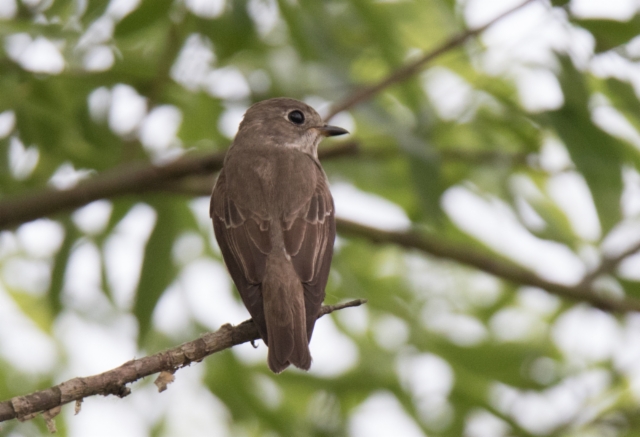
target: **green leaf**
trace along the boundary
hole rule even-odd
[[[136,204],[136,200],[128,197],[122,198],[116,198],[112,200],[112,209],[110,217],[106,227],[103,233],[97,237],[97,240],[101,245],[105,240],[111,233],[121,220],[125,217],[132,207]]]
[[[640,117],[640,100],[634,88],[630,83],[619,80],[615,78],[610,78],[605,80],[607,95],[616,107],[627,113],[632,114],[637,118]]]
[[[583,175],[592,194],[601,225],[605,234],[621,220],[621,206],[622,180],[621,171],[626,145],[616,138],[609,135],[596,126],[592,121],[588,106],[589,95],[582,74],[576,70],[570,60],[562,58],[563,71],[560,79],[565,101],[564,106],[559,110],[548,113],[547,119],[554,128],[566,146],[569,153],[579,172]]]
[[[212,41],[217,59],[222,63],[226,62],[230,57],[234,57],[245,50],[251,50],[253,52],[259,45],[253,22],[247,11],[247,0],[235,0],[231,7],[226,8],[225,12],[220,16],[212,20],[190,15],[186,19],[186,25],[191,31],[200,33],[208,37]]]
[[[87,3],[86,9],[82,17],[82,21],[84,25],[88,27],[92,22],[104,14],[109,4],[103,0],[89,0]]]
[[[596,40],[595,52],[600,53],[619,46],[626,43],[640,34],[640,15],[636,15],[631,20],[624,22],[602,19],[596,19],[574,20],[575,23],[591,32]]]
[[[625,291],[625,294],[636,299],[640,299],[640,281],[618,278],[618,282],[622,285]]]
[[[124,37],[143,30],[160,20],[165,21],[169,19],[169,9],[175,0],[143,0],[139,7],[119,22],[116,26],[114,34],[116,38]]]
[[[73,245],[79,237],[79,233],[73,223],[67,217],[63,220],[65,236],[61,247],[55,256],[54,260],[48,297],[50,305],[54,315],[57,316],[62,310],[62,303],[60,299],[64,282],[65,273]]]
[[[181,199],[155,197],[148,203],[155,208],[157,215],[156,223],[145,248],[144,258],[133,311],[139,323],[139,339],[144,339],[149,331],[153,312],[158,301],[165,290],[176,277],[178,271],[172,260],[172,249],[174,241],[181,231],[181,225],[186,217],[190,217],[191,213]]]
[[[16,305],[41,329],[46,332],[51,332],[54,316],[51,311],[51,308],[42,304],[42,299],[38,296],[22,292],[15,292],[10,289],[8,289],[10,295]]]
[[[415,188],[419,194],[419,198],[422,204],[423,218],[430,224],[436,224],[442,217],[442,210],[440,207],[440,198],[445,188],[442,183],[441,178],[441,162],[435,154],[424,154],[408,155]]]
[[[377,46],[386,62],[392,67],[396,67],[401,64],[403,55],[399,50],[398,33],[395,28],[389,25],[388,14],[385,14],[384,7],[384,3],[380,3],[372,4],[364,0],[351,0],[351,3],[357,11],[360,18],[367,27],[371,42]]]
[[[230,141],[219,134],[216,121],[224,109],[220,101],[202,92],[194,93],[185,93],[181,87],[170,87],[166,97],[171,102],[181,108],[183,115],[183,119],[180,129],[179,136],[188,147],[203,147],[203,144],[210,147],[214,141],[218,148],[227,147]]]
[[[634,88],[630,83],[613,78],[605,79],[603,90],[615,108],[620,111],[631,124],[640,132],[640,100]],[[637,148],[633,146],[633,151],[638,154]]]
[[[573,228],[565,213],[559,208],[557,204],[546,198],[544,199],[530,199],[529,203],[534,210],[539,214],[546,224],[545,228],[539,231],[531,231],[540,238],[548,239],[560,242],[577,250],[578,239],[574,232]]]

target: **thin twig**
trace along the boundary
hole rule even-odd
[[[632,246],[616,256],[612,257],[605,257],[597,268],[583,278],[580,286],[586,287],[590,287],[595,280],[602,275],[610,273],[618,267],[618,266],[623,260],[639,251],[640,251],[640,243]]]
[[[519,5],[508,10],[481,27],[461,33],[451,38],[434,50],[427,53],[420,58],[396,70],[391,74],[381,80],[377,83],[363,88],[353,93],[341,102],[335,105],[326,118],[328,120],[340,112],[351,108],[365,101],[370,99],[384,89],[390,86],[406,80],[424,68],[429,62],[442,55],[461,45],[471,38],[481,33],[497,22],[535,0],[527,0]]]
[[[116,368],[97,375],[75,378],[52,387],[23,396],[19,396],[0,403],[0,422],[16,418],[20,420],[29,420],[39,413],[51,412],[48,416],[50,421],[59,411],[59,406],[75,401],[80,401],[87,397],[97,395],[115,395],[123,398],[132,392],[127,385],[149,375],[162,372],[172,374],[179,369],[189,365],[193,362],[199,362],[210,355],[243,343],[259,339],[259,334],[252,320],[247,320],[235,326],[224,324],[218,331],[204,334],[198,339],[160,353],[130,361]],[[367,302],[363,298],[335,305],[326,305],[321,308],[318,318],[335,311],[351,307],[359,306]],[[170,381],[165,380],[163,384],[158,384],[161,391]]]

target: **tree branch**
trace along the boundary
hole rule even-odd
[[[640,251],[640,243],[637,243],[616,256],[612,257],[605,257],[597,268],[590,273],[582,280],[581,285],[586,287],[591,286],[596,279],[602,275],[608,274],[615,270],[622,261],[628,257]]]
[[[60,410],[60,406],[75,401],[77,410],[82,399],[96,395],[115,395],[121,397],[127,396],[131,391],[127,385],[149,375],[162,372],[156,384],[161,392],[172,379],[171,375],[181,368],[189,365],[193,362],[199,362],[210,355],[243,343],[260,339],[257,329],[251,319],[234,326],[226,323],[218,331],[204,334],[198,339],[160,353],[127,362],[116,368],[97,375],[75,378],[50,388],[0,402],[0,422],[16,418],[21,421],[33,419],[39,413],[49,413],[44,417],[49,422]],[[367,303],[363,298],[335,305],[323,305],[318,318],[335,311],[350,307],[355,307]]]
[[[127,194],[137,194],[151,190],[159,183],[178,179],[185,176],[190,175],[215,172],[221,168],[224,158],[224,153],[216,153],[208,155],[187,156],[162,166],[157,166],[139,162],[121,165],[112,169],[106,170],[96,177],[90,178],[81,182],[76,186],[67,190],[45,189],[29,194],[25,194],[0,201],[0,229],[7,228],[61,211],[77,208],[96,200],[121,196]]]
[[[225,154],[221,151],[206,155],[191,155],[180,158],[168,164],[159,166],[143,162],[138,162],[119,166],[105,171],[97,176],[83,181],[71,189],[61,190],[50,188],[1,200],[0,205],[0,229],[6,229],[39,218],[51,215],[55,213],[80,207],[96,200],[165,189],[169,185],[174,184],[188,176],[213,174],[222,168]],[[351,141],[320,149],[318,153],[322,160],[355,153],[358,146]]]
[[[450,51],[460,46],[471,38],[478,35],[497,22],[535,0],[527,0],[519,5],[508,10],[481,27],[461,33],[451,38],[434,50],[427,53],[420,58],[394,71],[393,73],[374,84],[363,88],[353,93],[341,102],[335,105],[325,119],[329,120],[338,113],[351,108],[371,98],[386,88],[409,78],[424,68],[428,63],[441,55]]]
[[[582,284],[573,287],[559,284],[545,280],[532,272],[514,264],[490,256],[482,252],[455,244],[438,238],[413,231],[399,232],[386,231],[339,219],[337,223],[337,228],[340,233],[364,238],[375,243],[390,243],[417,250],[442,258],[452,260],[478,269],[514,283],[538,287],[558,296],[576,301],[586,302],[602,310],[621,313],[640,311],[640,300],[630,298],[618,299],[602,296],[589,287]]]

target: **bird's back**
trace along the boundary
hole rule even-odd
[[[233,161],[233,165],[224,165],[229,169],[225,172],[229,196],[241,206],[251,207],[254,211],[265,217],[274,220],[289,215],[305,205],[314,192],[318,177],[324,178],[324,175],[312,157],[296,150],[287,149],[277,150],[260,147],[234,151],[230,155],[227,162]]]

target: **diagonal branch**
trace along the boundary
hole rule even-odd
[[[365,101],[370,99],[386,88],[400,82],[408,79],[420,71],[430,62],[436,58],[460,46],[471,38],[478,35],[497,22],[535,0],[527,0],[517,6],[512,8],[501,14],[486,24],[478,28],[464,32],[454,36],[432,51],[427,53],[418,59],[394,71],[393,73],[374,84],[363,88],[353,93],[341,102],[335,105],[326,118],[328,120],[340,112],[351,108]]]
[[[613,272],[618,267],[620,263],[628,257],[640,251],[640,243],[633,245],[616,256],[603,258],[603,259],[598,267],[590,273],[582,280],[581,285],[585,286],[591,286],[596,279],[601,276]]]
[[[51,188],[17,196],[0,201],[0,229],[4,229],[45,216],[49,216],[58,212],[77,208],[99,199],[116,197],[129,194],[137,194],[152,190],[160,183],[179,179],[188,175],[212,173],[222,168],[225,153],[214,153],[209,155],[187,156],[163,166],[150,165],[146,163],[135,163],[125,164],[105,171],[96,177],[90,178],[67,190],[58,190]]]
[[[164,380],[156,383],[161,392],[172,379],[166,375],[171,375],[181,368],[200,361],[210,355],[243,343],[260,339],[257,329],[251,319],[234,326],[225,323],[218,331],[206,334],[195,340],[166,351],[142,358],[130,361],[116,368],[97,375],[75,378],[50,388],[23,396],[19,396],[0,403],[0,422],[16,418],[20,420],[29,420],[39,413],[54,412],[44,417],[48,421],[59,412],[59,407],[72,401],[80,402],[87,397],[96,395],[125,397],[131,392],[128,384],[155,373],[164,372],[161,376]],[[321,308],[318,318],[335,311],[350,307],[359,306],[367,302],[363,298],[336,305],[326,305]]]
[[[386,231],[339,219],[337,223],[337,228],[340,233],[364,238],[375,243],[385,243],[396,244],[406,248],[415,249],[441,258],[448,259],[470,266],[517,284],[528,285],[544,289],[550,293],[579,302],[586,302],[605,311],[624,313],[629,312],[640,311],[640,300],[631,298],[619,299],[614,299],[600,295],[589,287],[582,284],[575,286],[568,286],[551,282],[539,277],[534,273],[519,266],[496,258],[482,252],[431,236],[413,231],[398,232]]]

